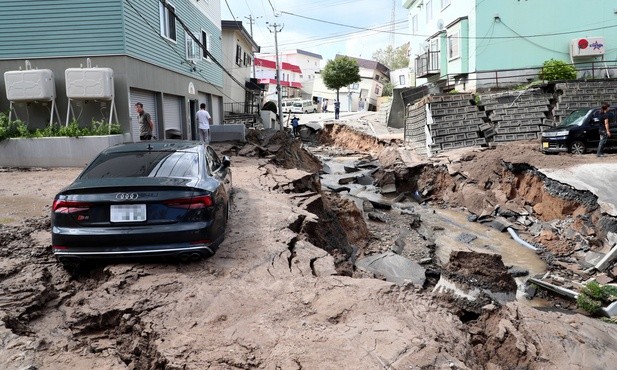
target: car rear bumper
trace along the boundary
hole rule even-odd
[[[223,239],[225,234],[215,235],[210,230],[211,222],[194,223],[124,228],[64,228],[53,226],[52,231],[52,251],[59,260],[71,258],[88,259],[153,256],[177,255],[188,253],[199,253],[206,257],[213,254]]]
[[[52,249],[54,254],[57,259],[63,262],[86,260],[143,257],[178,256],[186,255],[188,258],[195,259],[194,252],[200,257],[208,257],[214,255],[223,238],[219,240],[207,243],[192,244],[190,243],[184,243],[161,245],[147,245],[136,247],[98,247],[94,248],[82,247],[72,247],[53,246]]]

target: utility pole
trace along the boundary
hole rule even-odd
[[[277,93],[278,105],[277,103],[278,118],[280,126],[280,130],[283,131],[283,123],[282,100],[281,94],[280,73],[279,53],[278,48],[278,41],[277,34],[282,31],[283,25],[275,23],[270,26],[267,22],[269,31],[274,33],[275,41],[276,65],[276,77],[277,85],[276,89]]]
[[[252,15],[247,16],[243,17],[249,20],[250,28],[250,34],[253,39],[253,25],[257,19],[262,18],[262,16],[257,17],[253,17]],[[255,52],[253,50],[252,52],[252,56],[253,60],[252,67],[252,77],[255,78],[256,78],[256,71],[254,61],[255,56]]]

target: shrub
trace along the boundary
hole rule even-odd
[[[9,138],[57,137],[64,136],[73,137],[115,134],[122,134],[121,129],[119,124],[112,124],[110,129],[109,125],[103,121],[92,120],[91,127],[80,127],[77,121],[70,122],[68,126],[58,125],[47,126],[42,129],[30,130],[24,122],[17,120],[13,121],[9,124],[7,115],[0,112],[0,141]]]
[[[544,62],[542,69],[538,77],[542,80],[550,81],[559,80],[569,80],[576,79],[576,68],[568,63],[559,60],[551,59]]]
[[[585,286],[581,291],[577,299],[577,306],[582,309],[593,315],[598,315],[603,305],[611,302],[617,300],[617,287],[609,285],[600,285],[597,281],[593,280],[585,285]]]

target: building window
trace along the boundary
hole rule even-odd
[[[399,84],[400,86],[404,86],[406,83],[405,79],[405,75],[400,75],[399,78]]]
[[[377,86],[375,88],[375,94],[379,96],[380,94],[380,88],[381,87]]]
[[[211,51],[210,36],[206,31],[202,30],[201,31],[201,40],[202,44],[205,48],[206,49],[202,49],[202,58],[205,59],[209,59],[208,54],[206,51]]]
[[[426,22],[428,23],[433,17],[432,5],[432,1],[431,0],[427,0],[425,5],[426,9]]]
[[[454,59],[460,57],[460,48],[459,33],[458,31],[447,37],[448,39],[448,59]]]
[[[413,15],[411,22],[412,22],[411,26],[412,32],[414,35],[418,33],[418,15],[416,14],[417,15]]]
[[[443,9],[450,5],[451,1],[452,0],[441,0],[441,9]]]
[[[238,43],[236,46],[236,64],[239,66],[241,66],[242,62],[242,49],[240,45]]]
[[[176,28],[175,9],[172,5],[168,3],[169,8],[162,3],[159,4],[160,26],[160,31],[162,36],[174,41],[176,41]]]
[[[193,36],[190,34],[185,32],[186,46],[186,59],[194,62],[200,59],[199,46],[191,36]]]
[[[354,90],[358,90],[359,88],[359,83],[353,83],[352,85],[352,89]]]

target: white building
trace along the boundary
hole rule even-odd
[[[409,67],[404,67],[406,68],[402,68],[390,71],[390,80],[394,88],[406,88],[415,86],[415,76],[413,72],[413,69]]]
[[[223,50],[226,55],[222,60],[225,69],[232,72],[234,79],[227,75],[224,75],[224,110],[226,113],[251,113],[257,111],[255,104],[259,104],[259,97],[260,93],[258,87],[250,81],[252,73],[253,59],[253,54],[259,52],[260,48],[253,39],[240,21],[221,21],[222,31],[222,46]],[[205,42],[209,44],[212,41],[207,38]],[[245,84],[242,87],[238,82]]]
[[[351,111],[368,110],[375,111],[377,106],[377,98],[382,96],[384,88],[383,84],[389,79],[389,74],[390,70],[384,65],[378,62],[354,57],[349,57],[358,63],[361,81],[340,90],[341,107],[341,111]],[[336,97],[336,91],[328,89],[325,85],[322,78],[319,77],[315,79],[313,95],[321,101],[326,98],[329,101],[328,106],[328,110],[333,110],[333,104]]]
[[[281,98],[299,98],[303,96],[301,90],[303,85],[300,81],[300,77],[303,73],[299,66],[286,62],[282,62],[280,67],[281,71]],[[258,83],[265,85],[265,95],[263,101],[277,101],[276,90],[277,81],[276,80],[276,62],[260,58],[255,58],[256,76]]]
[[[315,78],[321,68],[320,64],[323,59],[321,55],[298,49],[280,52],[280,62],[292,64],[299,67],[302,72],[295,77],[299,78],[296,82],[302,83],[303,97],[309,99],[313,94],[313,87]],[[276,54],[259,54],[259,58],[272,61],[276,60]]]

